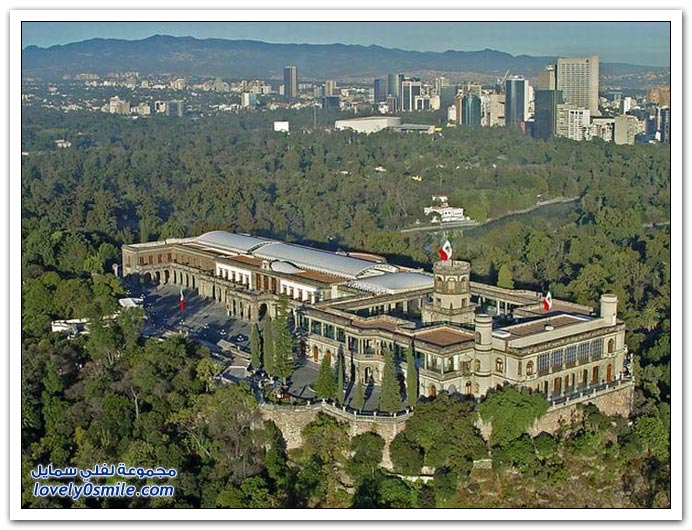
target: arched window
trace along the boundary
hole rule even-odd
[[[481,370],[481,364],[480,360],[476,359],[475,362],[475,371],[478,372]]]
[[[465,392],[467,395],[471,395],[472,393],[472,383],[469,381],[467,381],[465,385]]]
[[[475,340],[477,344],[480,344],[482,340],[481,338],[481,334],[480,332],[476,332],[475,336]]]
[[[615,347],[615,342],[613,338],[609,339],[607,345],[607,349],[608,353],[614,353]]]
[[[533,361],[528,361],[526,367],[526,375],[528,376],[533,375],[534,371],[534,365]]]
[[[496,361],[496,372],[501,373],[505,372],[504,371],[504,363],[502,359],[501,358],[497,358]]]

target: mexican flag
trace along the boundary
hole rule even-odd
[[[438,249],[438,252],[441,258],[441,260],[445,261],[451,259],[452,255],[452,247],[448,239],[446,239],[442,247]]]
[[[185,305],[185,301],[183,291],[181,287],[180,292],[180,293],[179,305],[181,313],[184,309]]]
[[[544,311],[546,312],[550,311],[553,305],[552,296],[550,290],[549,288],[542,302]]]

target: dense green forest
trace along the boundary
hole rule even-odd
[[[670,227],[659,225],[670,221],[670,149],[662,145],[617,146],[600,142],[536,141],[513,129],[454,128],[432,135],[381,133],[368,136],[299,127],[289,135],[271,131],[271,121],[286,117],[261,112],[199,119],[154,117],[136,120],[98,113],[66,113],[26,107],[22,121],[22,255],[22,432],[25,507],[68,506],[65,501],[32,497],[29,471],[39,463],[64,466],[123,461],[178,468],[175,499],[78,501],[74,506],[231,507],[670,506]],[[434,480],[423,486],[379,469],[384,441],[373,433],[349,439],[345,425],[322,415],[302,433],[311,443],[288,454],[276,425],[263,423],[249,389],[241,385],[216,387],[213,364],[206,349],[182,339],[141,340],[141,314],[125,312],[111,325],[96,326],[89,336],[71,340],[49,333],[51,319],[111,315],[123,288],[112,272],[122,243],[195,235],[215,228],[265,235],[331,248],[360,249],[380,253],[399,263],[430,267],[437,250],[427,235],[398,231],[420,218],[432,195],[440,192],[479,221],[533,205],[538,198],[579,197],[576,209],[567,216],[528,224],[514,220],[454,239],[456,256],[471,261],[476,278],[502,285],[552,290],[555,296],[595,307],[602,292],[617,293],[619,316],[628,324],[627,344],[635,359],[636,400],[633,420],[606,417],[589,407],[583,421],[555,435],[531,438],[521,430],[485,443],[472,423],[476,413],[494,418],[493,403],[515,403],[522,411],[530,397],[503,391],[480,405],[442,394],[432,402],[418,404],[415,415],[391,446],[394,468],[403,475],[417,474],[424,466],[435,470]],[[313,111],[293,114],[290,119],[309,128]],[[473,460],[491,458],[491,470],[472,470]],[[52,149],[57,137],[73,141],[71,149]]]

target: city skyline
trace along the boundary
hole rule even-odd
[[[273,43],[335,44],[370,45],[414,51],[474,51],[488,48],[516,55],[545,56],[577,56],[598,54],[603,62],[615,62],[662,67],[670,66],[670,25],[666,22],[621,22],[331,22],[327,23],[309,22],[36,22],[25,22],[22,26],[22,49],[32,45],[47,47],[97,38],[114,38],[128,40],[140,40],[156,34],[193,37],[198,39],[219,38],[231,40],[254,40]]]

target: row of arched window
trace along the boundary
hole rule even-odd
[[[565,367],[574,367],[577,363],[581,364],[600,359],[603,353],[604,345],[604,338],[599,338],[591,341],[556,349],[549,352],[541,353],[537,359],[537,368],[539,373],[547,373],[552,366],[552,370],[559,370]],[[606,345],[607,353],[615,353],[615,338],[609,338]],[[534,363],[530,359],[526,366],[526,376],[534,375]]]

